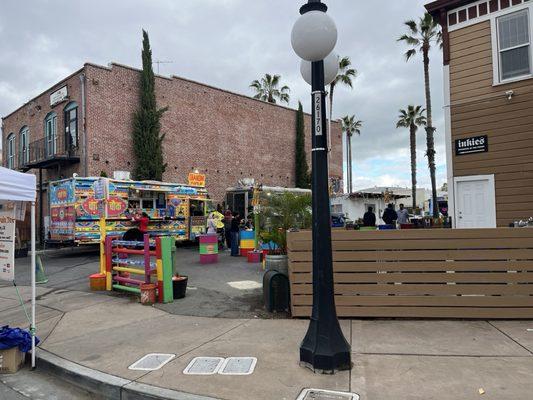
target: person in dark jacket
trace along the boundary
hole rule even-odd
[[[393,203],[389,203],[387,208],[384,212],[382,218],[384,222],[388,225],[393,225],[398,218],[397,214],[393,207]]]
[[[373,211],[373,207],[368,207],[368,211],[364,214],[363,221],[363,225],[366,227],[374,227],[376,224],[376,217]]]
[[[241,218],[239,213],[234,211],[233,215],[233,219],[231,221],[231,226],[230,230],[231,238],[231,256],[239,256],[239,234],[241,222]]]

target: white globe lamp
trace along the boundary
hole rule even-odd
[[[294,50],[299,57],[307,61],[314,62],[322,60],[332,52],[337,42],[337,29],[335,23],[332,18],[324,12],[316,10],[307,12],[299,17],[293,27],[291,35],[291,43]]]
[[[325,86],[329,85],[336,77],[338,73],[339,67],[339,55],[333,52],[328,55],[324,60],[324,82]],[[312,63],[305,60],[301,60],[300,67],[300,71],[303,78],[309,85],[312,85]]]

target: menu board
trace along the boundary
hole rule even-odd
[[[14,262],[15,242],[15,206],[13,202],[0,202],[0,280],[13,281],[15,276],[14,274],[15,270]]]

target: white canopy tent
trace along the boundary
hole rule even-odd
[[[32,289],[31,294],[31,323],[30,330],[32,337],[32,368],[35,368],[35,309],[36,287],[35,277],[36,255],[36,245],[35,240],[36,236],[35,221],[36,182],[36,175],[30,174],[20,173],[16,171],[2,167],[0,167],[0,200],[15,201],[25,201],[31,203],[31,285]]]

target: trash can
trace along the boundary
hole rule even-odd
[[[156,301],[156,285],[151,283],[145,283],[140,285],[140,296],[141,304],[146,305],[150,305],[155,303]]]
[[[265,273],[263,279],[263,297],[266,310],[270,312],[276,311],[277,312],[282,312],[288,310],[290,301],[289,296],[289,281],[287,276],[275,270],[270,270]]]
[[[172,278],[173,290],[173,299],[180,299],[185,297],[186,295],[186,290],[188,281],[188,277],[186,276],[175,276]]]

